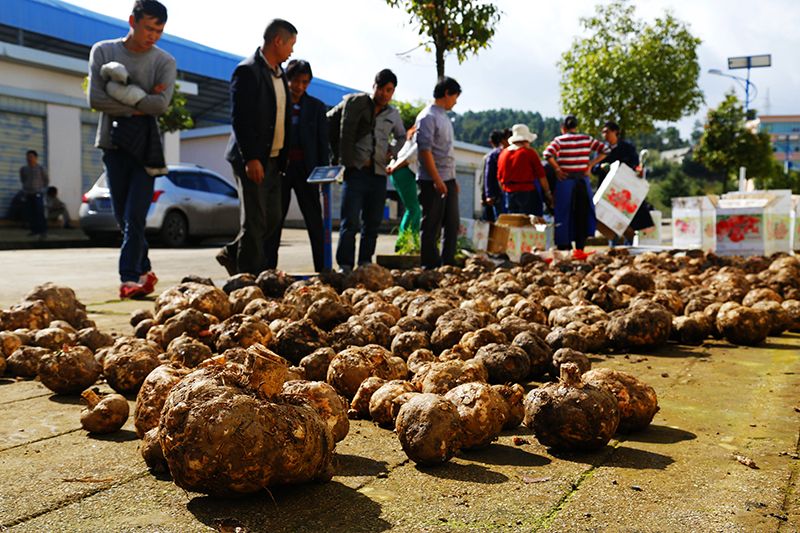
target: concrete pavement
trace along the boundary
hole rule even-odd
[[[800,412],[800,334],[785,334],[757,347],[737,347],[718,340],[693,348],[671,345],[651,353],[627,353],[593,357],[593,366],[606,366],[632,373],[657,389],[661,410],[647,430],[629,436],[618,435],[606,448],[593,453],[563,454],[542,447],[524,426],[506,433],[482,451],[463,452],[441,468],[422,468],[407,460],[394,434],[364,421],[353,421],[348,437],[336,446],[336,475],[330,483],[283,487],[226,502],[178,489],[167,477],[150,475],[140,456],[131,418],[121,432],[102,437],[90,437],[78,425],[80,406],[75,398],[53,395],[37,381],[0,380],[0,532],[217,532],[216,518],[233,518],[253,532],[406,532],[507,531],[512,532],[783,533],[800,531],[798,435]],[[103,330],[129,334],[128,315],[136,307],[152,308],[153,299],[126,303],[116,299],[116,248],[0,251],[0,308],[7,308],[36,285],[48,281],[72,287]],[[160,278],[157,293],[191,273],[224,281],[224,271],[214,262],[215,247],[176,250],[154,248],[151,259]],[[290,230],[281,253],[281,268],[291,271],[307,270],[311,258],[302,231]],[[379,253],[390,253],[394,237],[379,237]],[[737,454],[754,460],[756,469],[736,461]],[[527,441],[515,446],[515,436]]]

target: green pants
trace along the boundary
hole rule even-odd
[[[394,171],[390,177],[405,207],[405,213],[401,221],[400,228],[400,234],[409,231],[418,235],[420,228],[421,212],[418,197],[416,178],[415,174],[406,166]]]

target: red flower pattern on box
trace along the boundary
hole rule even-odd
[[[610,187],[603,198],[614,206],[619,211],[626,215],[627,218],[632,218],[638,208],[637,204],[631,201],[632,196],[630,191],[626,189],[619,191],[613,187]]]
[[[784,222],[776,222],[768,225],[769,231],[769,236],[777,240],[782,240],[786,238],[789,232],[789,230]]]
[[[675,226],[679,233],[684,234],[694,234],[697,230],[697,222],[694,220],[688,220],[677,219],[675,222]]]
[[[756,235],[760,232],[759,224],[761,222],[759,218],[746,215],[731,215],[726,219],[718,220],[716,226],[717,235],[718,241],[722,241],[727,237],[730,241],[735,243],[743,241],[748,233]]]

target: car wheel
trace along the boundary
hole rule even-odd
[[[161,242],[166,246],[171,247],[180,247],[186,244],[188,236],[188,224],[184,216],[180,213],[176,211],[171,211],[165,217],[159,234]]]

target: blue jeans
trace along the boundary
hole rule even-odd
[[[378,232],[384,213],[386,194],[386,177],[375,174],[367,169],[346,168],[342,189],[342,199],[340,217],[340,233],[336,256],[337,263],[341,267],[353,267],[355,263],[355,238],[362,223],[358,260],[359,265],[371,263],[376,246]]]
[[[530,191],[520,191],[507,193],[508,209],[509,213],[543,216],[543,204],[538,189],[534,189]]]
[[[147,174],[143,165],[132,156],[122,150],[104,150],[103,161],[111,196],[113,212],[123,234],[123,240],[120,252],[119,265],[120,278],[123,283],[129,281],[138,281],[141,275],[152,270],[148,254],[148,244],[145,237],[145,222],[152,201],[155,178]]]

